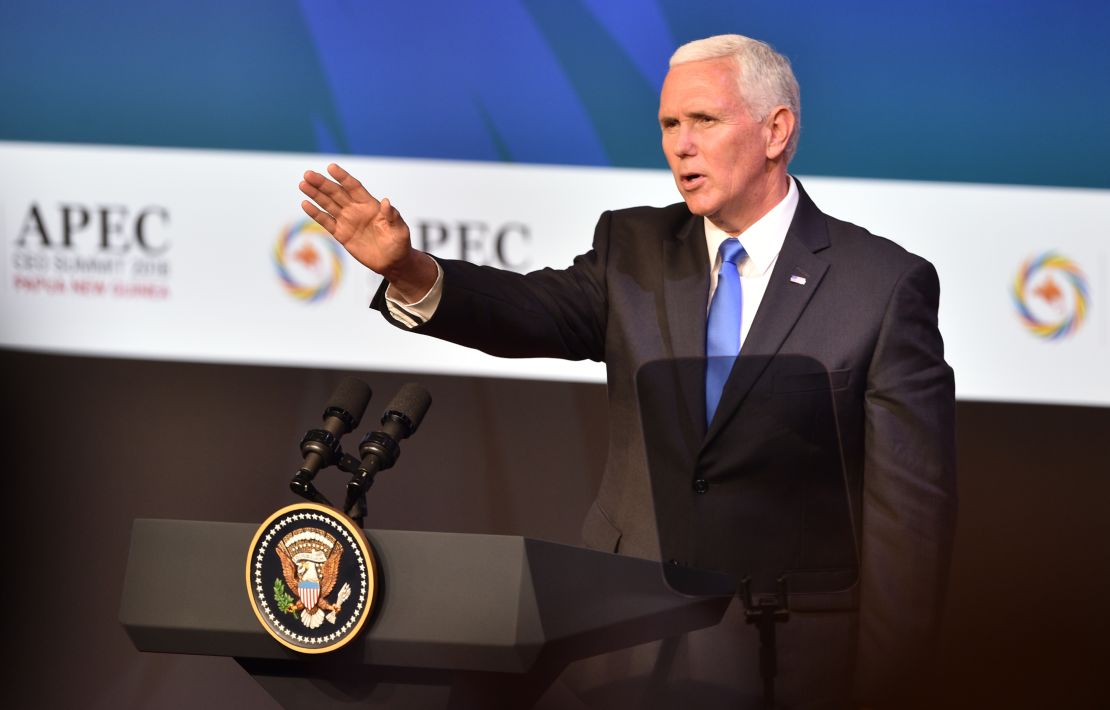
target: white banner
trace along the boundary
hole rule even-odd
[[[545,360],[502,360],[395,329],[366,307],[379,282],[303,217],[297,185],[305,169],[323,170],[326,156],[0,142],[3,188],[0,218],[0,346],[87,355],[592,381],[603,380],[602,365]],[[961,399],[1110,405],[1108,323],[1106,297],[1110,191],[800,177],[821,209],[891,238],[937,265],[942,285],[941,326]],[[595,222],[602,210],[642,204],[665,205],[679,199],[668,172],[659,171],[345,157],[335,158],[380,196],[390,196],[412,226],[415,242],[438,255],[524,271],[565,264],[589,246]]]

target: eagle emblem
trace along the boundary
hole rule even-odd
[[[279,643],[297,652],[309,654],[327,653],[342,647],[360,634],[369,621],[379,585],[376,557],[363,531],[339,511],[316,503],[304,502],[284,507],[271,515],[256,531],[247,551],[245,577],[251,608],[264,630]]]
[[[346,582],[339,591],[334,603],[327,600],[337,582],[343,547],[334,536],[323,530],[311,526],[292,531],[283,537],[275,549],[280,560],[284,581],[275,579],[274,596],[280,610],[299,617],[300,621],[311,630],[321,626],[325,620],[334,625],[343,603],[352,595],[350,585]]]

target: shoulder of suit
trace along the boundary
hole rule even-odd
[[[825,214],[831,251],[830,257],[838,255],[876,261],[882,263],[907,267],[927,261],[923,258],[909,251],[892,239],[874,234],[860,226]]]
[[[663,207],[639,206],[608,211],[613,222],[647,223],[664,226],[674,226],[684,224],[690,220],[693,216],[683,201]]]

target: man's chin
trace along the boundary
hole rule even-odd
[[[694,215],[701,217],[710,216],[713,211],[705,202],[684,194],[683,197],[688,210]]]

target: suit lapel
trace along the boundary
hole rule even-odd
[[[703,446],[708,445],[725,426],[768,364],[770,357],[777,353],[817,289],[828,267],[828,263],[813,253],[828,247],[828,234],[823,216],[798,183],[799,202],[754,321],[741,349],[740,355],[726,382],[717,412],[709,426]]]
[[[672,358],[701,357],[704,353],[706,327],[705,316],[709,285],[708,259],[702,218],[693,216],[676,235],[664,240],[663,277]],[[701,313],[701,318],[693,317]]]
[[[694,422],[694,441],[700,441],[705,432],[704,361],[706,326],[705,314],[708,300],[709,279],[708,258],[702,217],[691,216],[685,226],[676,234],[663,241],[663,286],[671,358],[675,365],[676,386],[686,409],[686,421]]]

